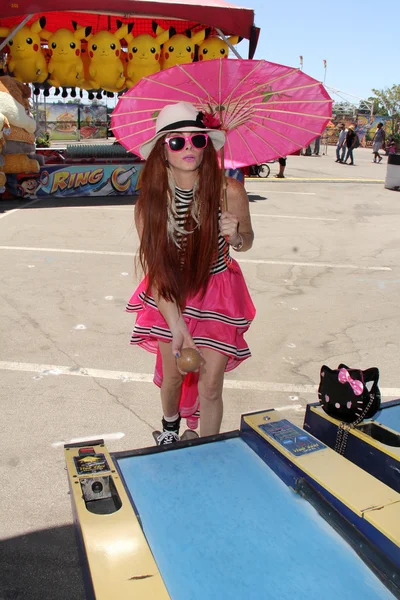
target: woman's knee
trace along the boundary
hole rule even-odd
[[[210,401],[218,401],[222,398],[223,380],[223,376],[221,377],[215,377],[200,381],[198,386],[199,396],[206,399]]]
[[[163,381],[162,385],[165,387],[173,388],[177,389],[182,385],[183,379],[179,372],[173,373],[164,372],[163,375]]]

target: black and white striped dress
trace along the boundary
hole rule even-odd
[[[180,229],[184,229],[185,222],[189,208],[193,200],[193,190],[185,190],[175,187],[175,199],[177,216],[176,218],[176,222]],[[210,270],[210,274],[217,274],[227,269],[227,261],[230,262],[229,245],[223,236],[219,233],[218,240],[218,255]],[[179,244],[182,249],[186,242],[186,236],[177,232],[176,236]],[[218,214],[218,221],[221,215],[221,210],[219,207]],[[191,235],[189,233],[185,235]]]
[[[218,255],[210,271],[210,277],[204,295],[200,292],[188,298],[185,308],[182,313],[194,342],[198,347],[211,349],[226,355],[228,359],[225,370],[230,371],[251,355],[244,336],[255,315],[255,309],[239,266],[235,260],[229,256],[229,246],[223,236],[218,236]],[[169,342],[173,339],[167,324],[158,309],[154,298],[147,294],[147,277],[137,287],[126,307],[127,312],[137,313],[136,323],[131,336],[131,344],[138,345],[151,352],[158,353],[155,381],[160,386],[162,379],[161,361],[158,348],[158,341]],[[175,200],[176,206],[176,221],[180,228],[184,229],[187,212],[193,199],[193,190],[184,190],[177,188]],[[182,248],[189,233],[178,234],[177,240]]]

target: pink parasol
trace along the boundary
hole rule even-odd
[[[225,59],[216,59],[208,61],[179,65],[142,79],[122,96],[112,114],[111,127],[116,137],[130,152],[140,155],[139,146],[155,134],[155,122],[160,110],[166,105],[182,101],[190,102],[201,111],[210,115],[205,121],[208,127],[222,128],[228,134],[224,150],[225,168],[236,168],[264,162],[291,154],[305,147],[325,129],[332,115],[332,101],[322,84],[298,69],[264,61]]]

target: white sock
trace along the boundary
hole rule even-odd
[[[163,416],[164,420],[169,423],[172,423],[178,420],[180,416],[178,412],[177,414],[171,417]]]

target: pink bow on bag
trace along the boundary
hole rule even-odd
[[[339,382],[343,384],[348,383],[350,384],[353,390],[355,395],[358,396],[362,395],[364,390],[364,386],[361,381],[352,379],[349,373],[345,368],[341,368],[338,374],[338,378]]]

